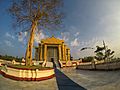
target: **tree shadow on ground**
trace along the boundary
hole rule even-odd
[[[63,73],[59,70],[60,69],[55,68],[55,72],[57,84],[58,86],[58,90],[88,90],[86,89],[73,81]]]

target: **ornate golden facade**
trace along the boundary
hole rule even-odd
[[[39,43],[39,46],[34,49],[36,49],[35,52],[35,59],[39,61],[46,61],[44,60],[48,61],[51,61],[53,58],[53,60],[68,61],[70,60],[70,49],[64,44],[64,40],[62,40],[58,39],[53,36],[52,37],[44,39],[41,40],[41,43]]]

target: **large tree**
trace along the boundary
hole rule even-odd
[[[22,31],[26,30],[30,30],[30,35],[27,46],[25,58],[26,60],[26,64],[27,66],[31,66],[32,64],[32,51],[34,40],[34,34],[37,27],[40,29],[38,30],[42,29],[46,29],[44,28],[51,29],[56,29],[61,25],[61,21],[63,17],[63,13],[61,11],[60,7],[61,7],[63,3],[62,0],[13,0],[12,3],[12,4],[9,8],[9,12],[14,19],[14,21],[13,21],[15,26],[17,27],[21,26],[25,29]]]

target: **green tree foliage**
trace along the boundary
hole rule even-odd
[[[96,54],[95,58],[98,60],[109,60],[109,61],[114,57],[113,53],[114,55],[114,51],[110,50],[112,49],[107,48],[107,45],[106,47],[104,41],[103,44],[104,46],[103,47],[97,46],[95,47],[97,48],[95,52]]]
[[[82,62],[90,62],[95,58],[92,56],[87,56],[89,57],[84,57],[82,60]]]
[[[106,49],[105,48],[105,47],[96,46],[96,48],[97,48],[95,52],[99,52]]]
[[[14,59],[17,61],[21,61],[22,59],[23,58],[19,58],[17,55],[17,57],[6,55],[0,55],[0,59],[11,61]]]
[[[80,52],[81,51],[88,49],[93,49],[95,48],[88,47],[83,47],[85,48],[81,48]]]
[[[104,55],[103,52],[99,51],[100,52],[96,52],[96,54],[95,58],[98,60],[103,60],[104,59]]]

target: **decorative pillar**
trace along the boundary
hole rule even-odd
[[[40,60],[40,56],[41,48],[40,44],[38,44],[38,60]]]
[[[64,45],[64,59],[66,62],[66,45]]]
[[[70,60],[70,49],[68,49],[67,55],[68,53],[67,58],[69,62]]]
[[[64,42],[62,45],[62,54],[63,58],[62,56],[64,62],[65,59],[65,57],[64,53],[65,55],[64,50]]]
[[[44,45],[44,60],[47,60],[47,45]]]
[[[59,54],[59,60],[61,60],[61,45],[58,46]]]
[[[40,61],[42,61],[42,56],[43,48],[43,44],[41,42],[40,47]]]

